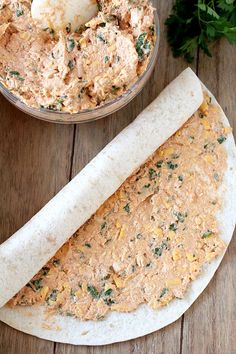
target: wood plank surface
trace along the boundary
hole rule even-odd
[[[205,291],[187,312],[184,317],[182,353],[203,354],[219,353],[230,354],[236,352],[236,340],[235,336],[236,330],[236,261],[235,257],[236,251],[236,238],[234,237],[228,249],[220,267],[217,271],[215,276]],[[235,132],[236,126],[236,50],[235,46],[231,46],[224,40],[212,46],[213,58],[209,58],[201,54],[199,58],[198,71],[198,75],[215,95],[225,112]]]
[[[11,105],[0,95],[0,103],[1,107],[0,114],[0,194],[1,198],[0,209],[0,242],[2,242],[18,229],[26,222],[68,182],[70,173],[70,164],[72,149],[73,126],[54,125],[38,121],[25,115]],[[0,354],[26,353],[28,354],[43,353],[53,353],[53,343],[39,340],[14,330],[0,322]]]
[[[167,44],[164,32],[164,20],[168,15],[174,1],[169,0],[155,1],[161,24],[161,38],[158,61],[151,77],[144,90],[126,107],[120,111],[100,121],[74,126],[65,126],[46,123],[27,116],[13,107],[0,95],[0,102],[1,106],[0,117],[0,194],[1,198],[0,211],[0,243],[6,239],[36,213],[68,180],[85,166],[114,136],[134,119],[140,111],[152,101],[163,88],[188,65],[182,59],[174,60]],[[17,331],[0,322],[0,354],[127,354],[183,354],[211,354],[235,354],[236,339],[234,334],[236,330],[236,261],[234,256],[236,251],[236,241],[234,237],[220,268],[212,281],[205,291],[183,317],[168,327],[147,336],[130,341],[102,347],[80,347],[44,341]],[[230,119],[232,125],[236,128],[236,48],[223,41],[212,47],[214,57],[210,59],[201,54],[195,61],[192,68],[215,94]]]

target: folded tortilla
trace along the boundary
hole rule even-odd
[[[187,69],[164,90],[140,115],[109,144],[59,193],[33,218],[26,225],[0,246],[0,263],[1,267],[0,282],[0,304],[3,305],[35,275],[78,228],[96,212],[96,211],[149,156],[184,124],[187,120],[199,107],[203,100],[203,87],[199,80],[191,70]],[[218,267],[223,255],[205,266],[201,275],[194,281],[182,300],[174,299],[169,305],[158,310],[153,310],[146,305],[140,306],[136,311],[129,313],[121,313],[113,312],[103,321],[96,322],[90,321],[81,321],[77,319],[58,315],[45,319],[44,306],[16,307],[12,309],[6,306],[0,310],[0,319],[11,326],[25,332],[45,339],[73,344],[100,345],[126,340],[141,336],[159,329],[178,319],[189,307],[206,287]],[[223,203],[218,217],[220,226],[221,238],[228,244],[232,236],[235,223],[234,207],[236,207],[236,150],[232,133],[224,144],[227,154],[227,168],[220,192]],[[221,109],[220,113],[225,127],[230,124]],[[209,93],[213,103],[217,104],[213,96]]]
[[[40,211],[24,226],[0,246],[0,307],[16,294],[47,262],[75,231],[87,221],[97,210],[142,163],[162,144],[183,125],[188,118],[194,113],[203,101],[203,95],[199,80],[191,70],[187,69],[162,92],[139,116],[110,143],[68,184]]]

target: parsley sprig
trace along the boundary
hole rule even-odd
[[[195,51],[198,46],[204,51],[204,53],[211,57],[211,53],[209,49],[209,43],[223,37],[227,38],[230,44],[236,43],[236,0],[177,0],[172,10],[172,14],[167,19],[165,23],[167,27],[167,37],[173,53],[174,57],[178,57],[182,56],[189,62],[193,61]]]

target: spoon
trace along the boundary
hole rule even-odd
[[[48,28],[52,29],[56,31],[65,29],[66,27],[70,26],[71,30],[74,31],[83,25],[94,17],[98,13],[98,8],[96,0],[33,0],[32,4],[31,9],[32,18],[38,22],[42,29]]]

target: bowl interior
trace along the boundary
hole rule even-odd
[[[69,113],[57,111],[52,111],[44,108],[38,109],[33,108],[29,106],[24,103],[16,96],[12,93],[0,82],[0,90],[3,95],[14,105],[19,109],[24,112],[36,118],[44,120],[50,122],[67,124],[71,124],[87,122],[93,121],[104,117],[115,112],[128,104],[142,89],[148,80],[151,74],[156,62],[158,52],[159,44],[160,32],[159,19],[156,10],[154,12],[156,39],[155,44],[150,57],[149,62],[146,69],[134,84],[125,92],[121,95],[115,99],[108,102],[96,108],[91,109],[83,110],[77,113]]]

